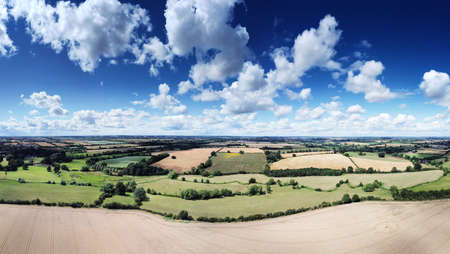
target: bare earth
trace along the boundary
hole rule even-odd
[[[271,165],[271,169],[297,169],[313,167],[316,168],[322,168],[339,169],[346,168],[349,166],[355,167],[355,166],[350,159],[340,154],[322,154],[318,155],[311,155],[295,157],[287,158],[276,162]]]
[[[198,148],[194,149],[178,151],[172,151],[168,152],[170,156],[154,164],[155,165],[166,169],[170,169],[180,173],[191,170],[192,167],[197,167],[201,163],[206,161],[210,156],[212,151],[217,151],[219,148]],[[171,156],[176,156],[176,159],[172,159]]]
[[[0,205],[0,253],[226,253],[422,253],[447,253],[450,248],[450,200],[423,202],[367,202],[338,206],[290,216],[256,222],[227,224],[185,223],[166,221],[156,216],[147,213],[135,211],[111,211],[99,209],[80,209],[47,207]]]
[[[413,164],[409,161],[405,160],[393,161],[370,159],[364,158],[352,157],[352,159],[358,166],[358,167],[367,169],[370,167],[374,168],[376,170],[387,172],[391,171],[393,167],[395,167],[399,170],[405,171],[408,166],[413,166]]]

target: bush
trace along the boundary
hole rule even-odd
[[[177,219],[182,220],[192,220],[194,219],[190,216],[189,215],[187,211],[185,210],[181,210],[176,217]]]
[[[250,178],[249,180],[249,184],[253,184],[256,183],[256,179],[254,178]]]
[[[126,189],[127,189],[125,184],[122,184],[124,183],[120,181],[116,183],[114,190],[115,194],[120,195],[125,195],[126,193]]]
[[[82,172],[88,172],[89,170],[90,169],[86,166],[83,166],[81,169]]]
[[[66,165],[62,165],[61,168],[61,170],[65,171],[69,171],[69,169]]]
[[[355,193],[352,197],[352,202],[360,202],[360,197],[356,194]]]
[[[178,174],[174,171],[170,171],[168,175],[168,178],[171,179],[177,179],[178,178]]]
[[[64,186],[65,184],[66,186],[66,181],[65,180],[61,180],[60,184]]]
[[[26,183],[25,179],[21,178],[18,178],[18,182],[21,183]]]
[[[143,201],[147,201],[148,199],[148,198],[144,189],[145,188],[139,187],[141,188],[138,188],[134,191],[134,195],[136,203],[139,204]]]
[[[344,194],[342,198],[342,202],[346,204],[349,203],[353,202],[352,201],[352,200],[349,195],[350,194]]]
[[[134,205],[123,204],[116,202],[111,202],[103,205],[103,208],[110,209],[138,209],[138,207]]]
[[[182,181],[186,181],[186,178],[184,177],[181,178]]]
[[[176,156],[172,155],[171,157],[172,159],[176,159]]]
[[[264,194],[264,193],[261,186],[257,185],[251,185],[248,190],[248,195],[251,196],[260,194]]]
[[[274,179],[272,178],[270,178],[267,182],[266,184],[269,185],[275,185],[276,183]]]

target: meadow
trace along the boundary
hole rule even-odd
[[[102,161],[100,162],[104,162],[109,166],[107,167],[118,168],[126,168],[129,164],[134,163],[136,163],[142,160],[143,159],[147,159],[151,157],[149,156],[124,156],[126,157],[122,157],[114,159],[110,159]]]
[[[212,159],[212,166],[208,169],[210,172],[219,171],[223,173],[237,173],[243,171],[252,173],[257,172],[262,172],[266,163],[265,155],[262,153],[248,153],[240,154],[239,152],[235,153],[218,152]]]

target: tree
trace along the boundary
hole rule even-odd
[[[243,152],[245,151],[241,150],[239,152],[241,155],[245,153]]]
[[[143,200],[144,201],[147,201],[148,199],[148,198],[144,189],[145,188],[140,187],[138,188],[134,191],[134,194],[135,200],[137,204],[141,204]]]
[[[105,197],[111,197],[113,196],[115,192],[115,188],[113,184],[111,183],[106,183],[101,189],[102,192],[104,193]]]
[[[266,192],[270,194],[272,191],[270,184],[266,184]]]
[[[118,195],[122,195],[123,197],[126,193],[126,191],[127,189],[125,184],[122,184],[124,183],[120,181],[116,183],[115,188],[115,193]]]
[[[24,164],[22,168],[24,169],[22,170],[28,170],[28,164]]]
[[[81,169],[82,172],[88,172],[89,170],[90,169],[86,166],[83,166]]]
[[[211,157],[216,156],[216,152],[214,151],[213,151],[209,154],[211,154]]]
[[[249,184],[253,184],[256,183],[256,179],[254,178],[250,178],[249,180]]]
[[[416,171],[420,171],[422,168],[421,164],[420,163],[416,163],[414,164],[414,168]]]
[[[356,194],[355,193],[352,197],[352,200],[350,201],[355,202],[360,202],[360,197]]]
[[[270,178],[267,182],[266,184],[271,185],[275,185],[276,183],[274,179],[272,178]]]
[[[379,154],[378,152],[378,157],[383,158],[385,157],[385,153],[384,152],[380,152]]]
[[[168,175],[168,178],[171,179],[177,179],[178,178],[178,174],[174,171],[170,171]]]
[[[192,219],[191,215],[190,217],[187,211],[185,210],[181,210],[176,217],[177,219],[182,220],[192,220]]]
[[[133,179],[132,181],[128,181],[126,186],[127,188],[127,192],[134,192],[136,188],[137,185],[135,181]]]
[[[342,202],[348,204],[346,203],[351,203],[352,201],[349,195],[350,194],[344,194],[342,198]]]
[[[251,196],[255,195],[262,194],[264,193],[261,186],[257,185],[252,185],[249,187],[248,194]]]
[[[51,172],[52,170],[51,171],[51,167],[50,164],[47,168],[47,172]]]
[[[66,165],[62,165],[61,168],[61,170],[68,171],[69,171],[69,169]]]

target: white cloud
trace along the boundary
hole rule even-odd
[[[332,89],[337,87],[336,86],[336,85],[330,83],[330,85],[329,83],[327,87]]]
[[[136,59],[135,63],[142,65],[148,62],[152,62],[151,63],[149,71],[152,76],[158,76],[159,72],[158,68],[162,67],[164,63],[171,64],[174,56],[170,49],[168,45],[163,44],[157,37],[152,37],[141,45],[134,45],[133,50],[134,56],[135,54]]]
[[[353,105],[349,107],[348,106],[347,112],[351,114],[363,114],[367,112],[363,107],[358,104],[354,105]]]
[[[405,104],[401,104],[400,103],[399,108],[403,109],[407,108],[407,105]]]
[[[192,98],[195,101],[203,101],[201,102],[215,101],[220,99],[220,96],[217,91],[215,91],[211,89],[203,89],[200,94],[193,95]]]
[[[305,88],[301,90],[300,93],[296,93],[289,89],[286,89],[286,93],[291,100],[295,100],[298,99],[302,100],[306,100],[311,98],[311,88]]]
[[[34,116],[39,115],[39,111],[35,109],[30,111],[29,112],[28,114],[32,116]]]
[[[399,114],[394,118],[393,123],[396,124],[406,124],[414,122],[417,119],[412,115]]]
[[[443,72],[438,72],[434,70],[431,70],[423,75],[423,80],[419,86],[422,91],[424,91],[426,97],[431,99],[435,103],[440,105],[445,106],[450,108],[450,79],[448,74]]]
[[[301,85],[300,79],[306,71],[314,67],[320,67],[332,70],[339,70],[341,65],[331,59],[336,53],[334,48],[340,37],[341,31],[336,29],[338,24],[334,17],[327,15],[321,20],[318,29],[312,28],[298,35],[295,41],[292,49],[284,48],[279,48],[275,49],[272,55],[275,65],[275,70],[270,71],[268,75],[270,82],[283,86],[290,85]]]
[[[30,95],[29,98],[25,98],[22,94],[21,97],[22,99],[25,104],[33,106],[39,109],[48,109],[49,114],[52,116],[58,116],[65,115],[69,112],[61,106],[63,106],[61,98],[59,95],[49,95],[44,91],[40,91],[42,92],[35,92]]]
[[[152,94],[150,95],[150,99],[147,105],[153,108],[163,110],[165,114],[173,113],[174,114],[181,114],[186,112],[187,111],[187,107],[185,105],[181,104],[179,100],[169,94],[170,88],[167,84],[160,84],[159,87],[159,94]]]
[[[195,52],[198,62],[191,68],[190,75],[196,85],[200,85],[209,81],[217,81],[222,82],[227,78],[237,75],[241,69],[248,52],[247,44],[249,36],[245,28],[239,25],[233,27],[230,25],[233,16],[232,12],[235,5],[242,1],[238,0],[208,1],[203,0],[168,0],[166,6],[165,14],[168,43],[175,55],[182,56],[187,56]],[[210,55],[211,51],[216,51],[215,55]]]
[[[41,0],[10,0],[10,13],[15,19],[24,18],[33,41],[50,45],[58,54],[66,47],[69,59],[79,64],[82,70],[91,72],[95,69],[102,58],[115,58],[132,49],[133,45],[138,42],[137,33],[138,28],[144,27],[148,32],[151,28],[147,11],[136,5],[121,3],[117,0],[87,0],[79,5],[65,1],[58,1],[54,7]]]
[[[369,102],[376,102],[390,100],[399,96],[395,93],[391,92],[389,88],[388,88],[383,84],[377,78],[383,71],[384,68],[383,63],[371,60],[364,63],[359,69],[359,74],[355,75],[353,71],[349,71],[346,82],[344,88],[348,91],[355,93],[365,93],[365,99]]]
[[[13,55],[16,51],[16,48],[12,41],[7,32],[7,28],[5,23],[7,22],[9,18],[6,3],[6,1],[0,1],[0,55],[3,56],[9,56]]]
[[[305,106],[303,106],[296,111],[296,114],[295,119],[300,121],[305,120],[313,120],[318,119],[323,116],[323,115],[325,112],[325,110],[320,106],[313,108],[315,109],[310,109],[309,107]]]
[[[183,81],[178,84],[178,91],[177,93],[181,95],[186,93],[190,90],[194,88],[194,86],[188,79],[187,81]]]
[[[291,113],[292,111],[292,106],[284,105],[279,105],[281,106],[277,106],[274,112],[274,113],[276,117],[280,117],[285,116]]]

